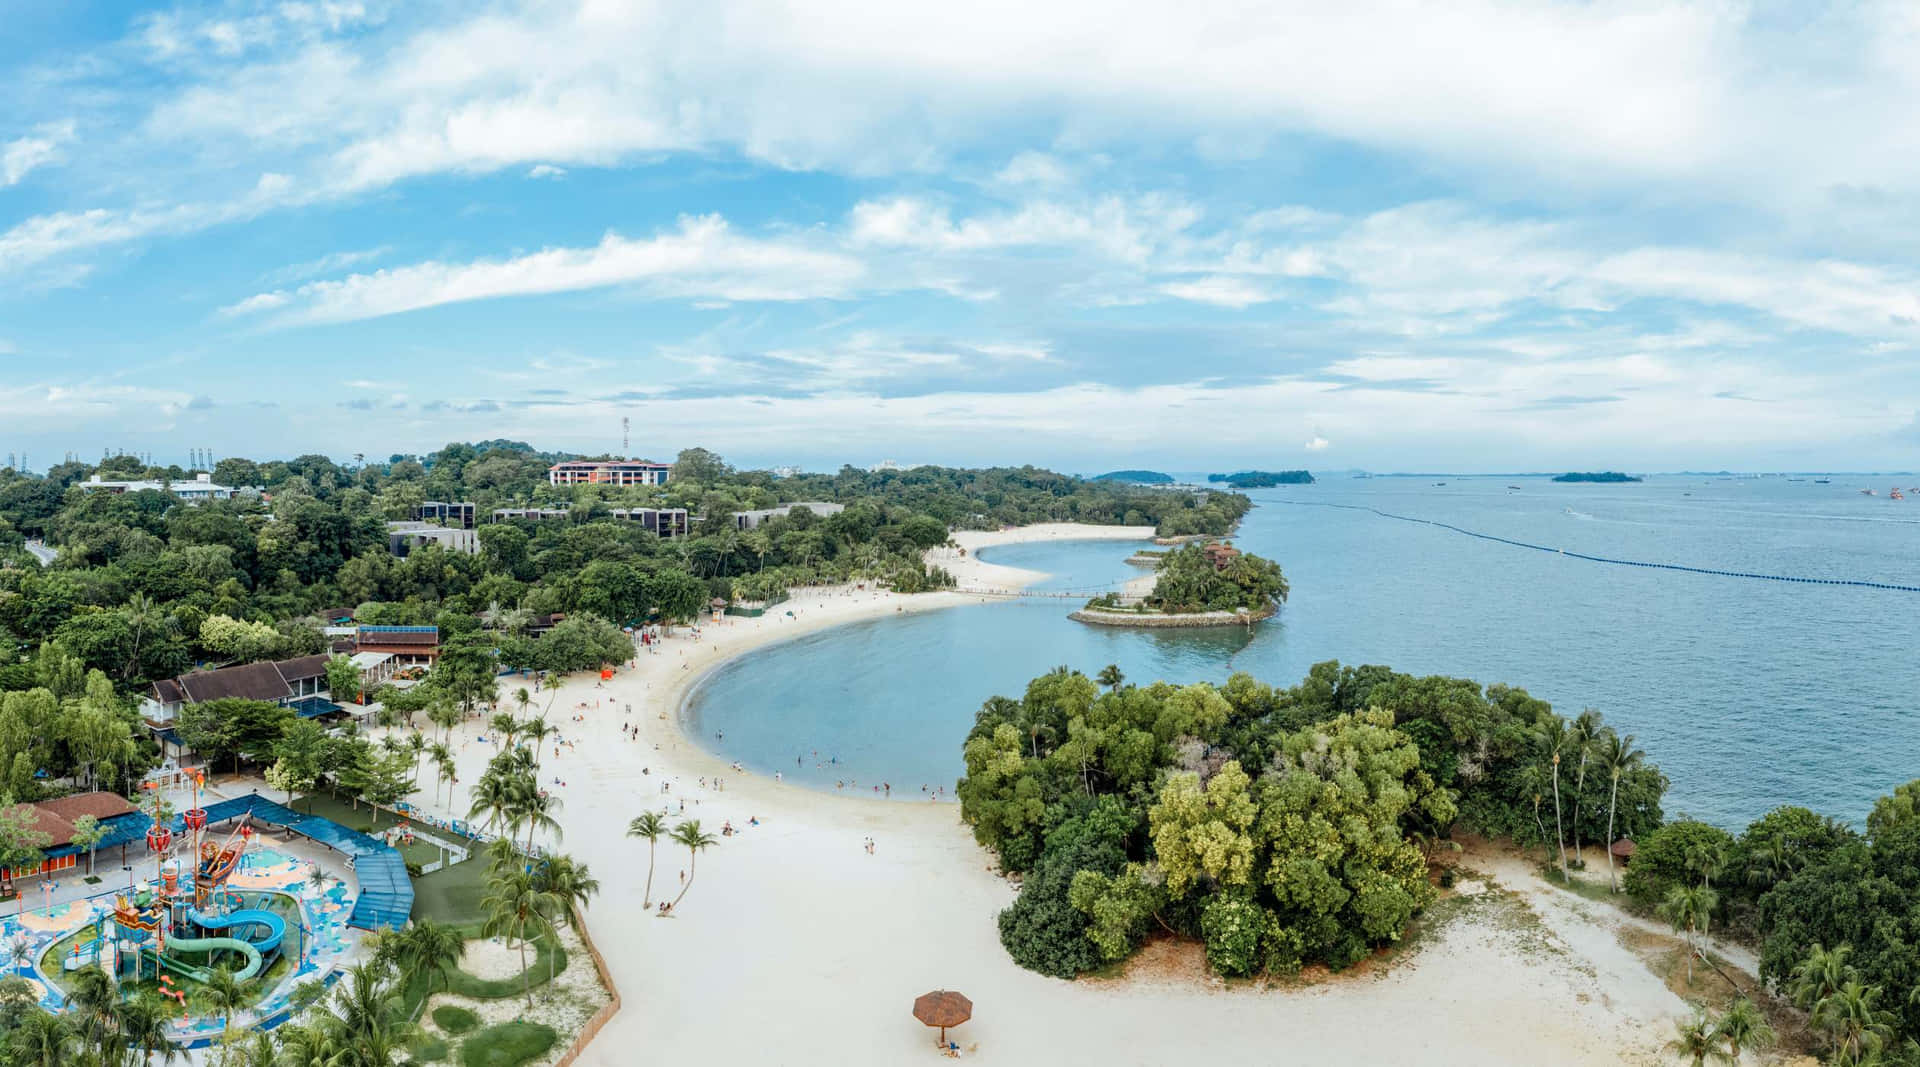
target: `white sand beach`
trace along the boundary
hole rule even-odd
[[[605,683],[587,674],[566,680],[548,717],[571,745],[546,752],[543,776],[563,802],[564,849],[589,864],[603,887],[587,914],[589,931],[607,961],[625,1004],[578,1061],[585,1064],[900,1064],[934,1060],[933,1034],[910,1016],[914,997],[940,987],[962,991],[975,1002],[975,1019],[950,1034],[969,1057],[1005,1064],[1163,1064],[1219,1055],[1237,1062],[1317,1064],[1652,1064],[1684,1005],[1613,935],[1606,909],[1541,902],[1538,892],[1478,892],[1405,958],[1319,982],[1229,988],[1196,965],[1197,953],[1179,947],[1150,947],[1122,979],[1063,982],[1020,970],[998,942],[995,914],[1015,896],[959,820],[957,805],[826,794],[737,771],[680,735],[677,703],[703,671],[768,642],[856,620],[965,603],[964,592],[916,596],[843,588],[800,592],[777,613],[684,629]],[[701,855],[695,882],[672,918],[656,918],[643,900],[648,848],[623,834],[630,818],[649,808],[680,817],[680,803],[713,834],[727,821],[740,831]],[[965,588],[1012,588],[1036,576],[974,559],[978,548],[1038,538],[1142,538],[1141,529],[1060,525],[955,536],[967,555],[935,550]],[[462,789],[476,778],[493,750],[474,723],[456,731]],[[671,899],[689,866],[684,849],[660,844],[651,899]],[[1528,880],[1524,865],[1510,864],[1496,878]],[[638,741],[622,736],[625,720],[640,725]]]

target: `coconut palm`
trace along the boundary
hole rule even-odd
[[[548,724],[544,718],[535,718],[522,723],[519,734],[529,742],[532,753],[532,762],[535,769],[539,767],[539,755],[543,740],[559,733],[558,727]]]
[[[1536,746],[1542,756],[1550,762],[1556,826],[1556,845],[1563,882],[1569,881],[1559,785],[1562,757],[1571,748],[1572,737],[1567,721],[1556,715],[1550,715],[1536,735]]]
[[[1096,681],[1110,690],[1117,691],[1124,681],[1124,674],[1117,664],[1110,664],[1100,670],[1096,677]]]
[[[1856,978],[1851,978],[1818,1002],[1811,1013],[1810,1022],[1814,1028],[1825,1032],[1838,1060],[1844,1059],[1859,1063],[1885,1048],[1893,1037],[1893,1014],[1877,1007],[1882,990],[1879,986],[1866,985]]]
[[[65,998],[65,1005],[75,1020],[80,1038],[89,1048],[100,1049],[117,1042],[120,1032],[120,996],[112,981],[101,970],[89,968],[75,973]]]
[[[1612,860],[1612,850],[1618,789],[1622,775],[1638,767],[1644,759],[1644,752],[1633,747],[1635,737],[1631,735],[1622,736],[1609,730],[1600,742],[1598,754],[1601,766],[1608,772],[1610,779],[1606,849],[1610,886],[1613,892],[1618,892],[1617,872]]]
[[[1688,945],[1688,983],[1692,982],[1694,956],[1700,953],[1698,938],[1705,933],[1718,902],[1717,894],[1707,887],[1674,886],[1656,910],[1672,927],[1676,933],[1684,932]]]
[[[1808,1012],[1853,977],[1853,967],[1846,962],[1853,956],[1852,944],[1837,944],[1832,948],[1825,948],[1816,939],[1804,960],[1799,961],[1788,976],[1788,997],[1796,1008]]]
[[[1573,851],[1576,860],[1584,861],[1580,845],[1581,807],[1584,794],[1584,777],[1589,763],[1602,736],[1609,732],[1603,725],[1600,712],[1588,707],[1572,720],[1569,732],[1574,747],[1568,758],[1577,755],[1572,823]]]
[[[454,927],[428,919],[415,920],[403,933],[396,951],[396,961],[401,973],[409,979],[424,976],[427,992],[431,993],[434,977],[445,978],[447,969],[455,965],[464,954],[465,941]]]
[[[183,1050],[169,1037],[170,1020],[162,1007],[149,999],[136,999],[126,1003],[121,1010],[120,1026],[122,1038],[128,1049],[139,1051],[141,1063],[151,1064],[155,1053],[160,1053],[162,1063],[169,1063],[180,1056]]]
[[[314,1035],[290,1041],[297,1046],[295,1063],[342,1063],[356,1067],[383,1067],[397,1062],[417,1029],[402,1017],[403,995],[390,967],[370,961],[350,967],[322,1010],[315,1012]],[[315,1052],[321,1052],[320,1059],[311,1059]]]
[[[501,738],[500,747],[505,748],[510,748],[519,728],[519,723],[511,713],[502,711],[494,714],[490,719],[488,725],[490,731]]]
[[[1772,1046],[1777,1041],[1777,1034],[1757,1005],[1745,996],[1734,1000],[1720,1017],[1713,1034],[1723,1045],[1730,1058],[1736,1061],[1746,1051],[1759,1051]]]
[[[428,758],[434,765],[436,772],[436,786],[435,799],[438,800],[439,789],[447,784],[454,775],[455,761],[451,750],[445,743],[433,742],[428,749]]]
[[[553,816],[563,805],[559,797],[540,792],[537,788],[527,790],[524,786],[516,792],[516,802],[511,810],[516,825],[525,825],[528,834],[526,849],[530,854],[534,847],[534,835],[536,831],[543,831],[551,834],[556,843],[564,836],[560,823]]]
[[[652,904],[650,893],[655,864],[655,850],[659,839],[668,833],[665,817],[659,812],[645,812],[631,820],[627,832],[628,837],[644,839],[649,842],[649,867],[643,895],[643,907],[651,908]]]
[[[69,1015],[32,1011],[25,1015],[7,1041],[20,1057],[17,1061],[25,1067],[78,1067],[82,1062],[80,1055],[82,1039]]]
[[[539,881],[531,871],[521,867],[505,871],[497,869],[493,872],[492,890],[481,902],[488,915],[482,928],[485,936],[505,935],[510,943],[517,942],[520,952],[525,993],[529,1008],[533,1005],[529,975],[526,966],[527,931],[530,925],[554,910],[557,898],[551,893],[541,888]]]
[[[417,790],[421,759],[428,746],[427,740],[421,732],[415,730],[410,733],[405,741],[405,747],[412,755],[414,759],[413,785]]]
[[[535,872],[540,887],[553,896],[555,912],[548,915],[549,927],[556,913],[569,927],[577,929],[577,919],[579,912],[600,889],[599,881],[591,875],[587,866],[566,855],[553,855],[540,865]],[[554,961],[557,953],[549,952],[549,985],[552,981]]]
[[[230,1040],[234,1017],[249,1001],[250,993],[230,972],[214,966],[198,992],[198,996],[202,1003],[222,1016],[222,1041]]]
[[[676,909],[682,898],[693,882],[697,872],[697,856],[699,852],[718,843],[718,839],[702,830],[698,819],[690,819],[682,822],[675,827],[670,836],[671,840],[687,848],[690,854],[690,864],[687,879],[674,899],[669,910]]]
[[[1716,1063],[1731,1064],[1735,1062],[1722,1046],[1711,1022],[1703,1012],[1697,1012],[1688,1019],[1676,1022],[1676,1037],[1665,1046],[1667,1050],[1674,1052],[1694,1067],[1702,1067],[1710,1060]]]

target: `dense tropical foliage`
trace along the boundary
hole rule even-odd
[[[1638,833],[1659,826],[1665,779],[1639,759],[1615,775],[1577,772],[1571,737],[1613,738],[1592,712],[1576,728],[1522,690],[1327,662],[1291,689],[1275,689],[1239,673],[1222,686],[1127,685],[1116,667],[1102,671],[1099,682],[1064,667],[1032,681],[1021,700],[994,697],[983,706],[965,745],[966,773],[958,788],[964,818],[1007,871],[1024,874],[1020,896],[999,918],[1003,943],[1017,962],[1042,973],[1068,977],[1128,956],[1150,932],[1163,931],[1201,940],[1213,967],[1223,974],[1286,973],[1312,962],[1342,968],[1401,936],[1411,918],[1434,899],[1423,844],[1462,826],[1531,843],[1599,840],[1609,819],[1623,833]],[[1540,807],[1553,784],[1555,836],[1549,839]]]

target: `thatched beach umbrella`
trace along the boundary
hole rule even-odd
[[[970,1000],[958,992],[940,990],[926,993],[915,1000],[913,1015],[926,1026],[940,1028],[939,1046],[946,1045],[945,1029],[966,1023],[971,1017],[972,1005]]]

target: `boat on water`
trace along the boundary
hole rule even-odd
[[[1890,489],[1889,498],[1895,500],[1904,500],[1905,496],[1898,487]]]
[[[1876,496],[1877,494],[1875,490],[1869,488],[1858,490],[1863,495],[1872,496]]]
[[[1823,485],[1832,483],[1830,479],[1815,479],[1813,484],[1819,484]]]

